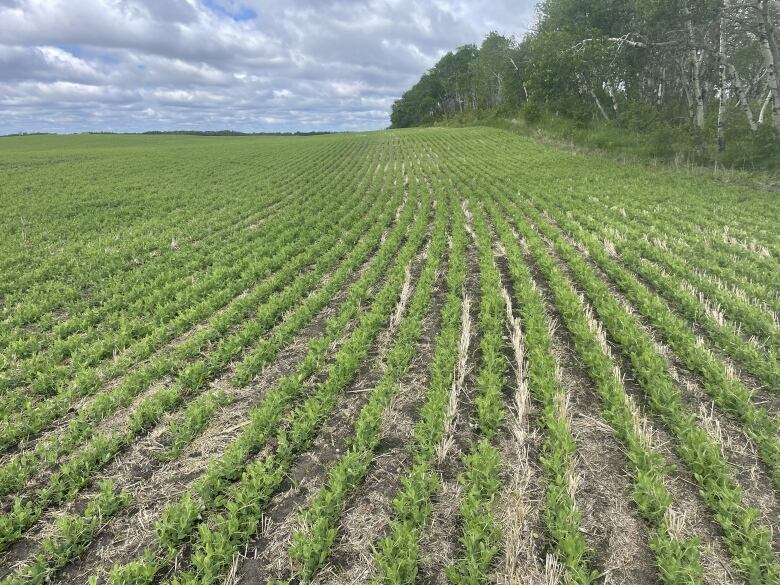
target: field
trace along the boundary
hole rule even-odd
[[[626,165],[555,149],[499,130],[474,128],[410,130],[308,137],[44,136],[0,138],[0,584],[388,583],[519,584],[780,583],[780,209],[777,196],[720,178]]]

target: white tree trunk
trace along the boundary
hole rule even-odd
[[[772,100],[773,96],[771,89],[767,94],[767,95],[763,103],[759,113],[758,124],[759,126],[763,124],[765,117],[767,111],[769,111],[769,107],[768,107]]]
[[[773,27],[770,19],[767,0],[759,0],[759,38],[761,46],[761,51],[767,71],[767,81],[772,97],[772,108],[773,118],[772,122],[776,132],[780,135],[780,83],[777,78],[780,78],[780,64],[777,57],[777,48],[775,40]]]
[[[621,125],[621,119],[620,112],[613,88],[611,83],[606,83],[606,87],[608,94],[611,98],[613,110],[615,114],[615,126],[620,129]]]
[[[697,49],[697,43],[695,37],[693,26],[690,16],[689,10],[685,6],[684,10],[689,35],[690,53],[689,57],[691,66],[693,97],[695,104],[695,113],[693,121],[696,128],[701,129],[704,127],[704,98],[701,80],[701,63],[704,55],[703,51]]]
[[[717,131],[718,149],[720,152],[725,151],[726,146],[725,139],[726,94],[726,53],[725,28],[726,0],[722,0],[721,11],[719,22],[719,35],[718,58],[719,75],[720,79],[719,102],[717,124]]]
[[[695,115],[695,126],[699,129],[704,128],[705,113],[704,104],[704,95],[701,80],[701,57],[696,49],[692,50],[693,70],[693,86],[696,112]]]
[[[738,99],[741,107],[746,116],[749,125],[752,131],[756,131],[757,127],[752,108],[749,101],[744,83],[736,69],[731,63],[727,63],[727,66],[734,80],[734,83]],[[759,125],[761,122],[759,119]]]
[[[606,121],[610,121],[610,119],[599,100],[598,97],[593,89],[590,89],[590,92],[596,104],[598,109],[602,116]]]

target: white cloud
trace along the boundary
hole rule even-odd
[[[445,52],[467,42],[478,42],[493,28],[505,34],[521,34],[533,23],[533,1],[445,0],[343,0],[325,3],[318,0],[290,0],[274,3],[263,0],[0,0],[0,133],[23,131],[141,130],[167,128],[232,128],[249,131],[268,130],[366,129],[387,126],[390,104]]]

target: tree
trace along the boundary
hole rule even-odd
[[[757,133],[766,119],[770,119],[775,132],[780,138],[780,33],[776,23],[780,20],[779,0],[542,0],[539,5],[539,20],[536,28],[519,42],[491,31],[478,47],[468,44],[442,57],[393,107],[393,126],[419,124],[472,111],[515,109],[529,101],[554,113],[587,123],[591,120],[605,120],[619,127],[642,129],[653,125],[688,126],[701,145],[714,129],[720,149],[725,149],[726,129],[733,111],[747,132]]]

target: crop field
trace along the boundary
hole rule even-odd
[[[424,129],[307,137],[41,136],[0,138],[0,585],[43,584],[179,585],[237,583],[780,584],[780,207],[777,194],[694,173],[627,165],[561,150],[495,129]]]

